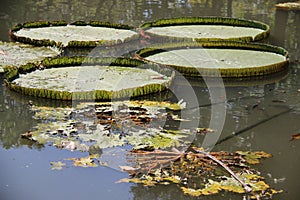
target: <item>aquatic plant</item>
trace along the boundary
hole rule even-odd
[[[255,76],[262,76],[283,71],[287,69],[288,57],[287,51],[280,47],[265,44],[237,42],[219,41],[213,42],[185,43],[171,43],[149,47],[137,51],[135,57],[145,61],[169,66],[184,75],[191,76],[208,76],[212,77],[220,75],[225,78],[239,78]]]
[[[257,41],[265,39],[269,35],[270,29],[268,25],[257,21],[233,18],[223,17],[182,17],[178,18],[161,19],[151,22],[147,22],[141,25],[141,27],[149,37],[155,40],[161,41],[176,42],[184,42],[199,41],[204,42],[225,40],[234,41],[241,41],[248,42]]]
[[[259,164],[261,159],[268,158],[272,156],[264,151],[206,152],[201,148],[192,145],[188,149],[178,150],[183,146],[189,146],[191,142],[188,138],[197,132],[204,134],[213,134],[214,130],[206,128],[196,128],[196,130],[161,129],[161,122],[168,120],[179,120],[174,113],[184,109],[182,102],[175,103],[151,101],[115,101],[115,102],[81,103],[74,107],[65,108],[55,107],[41,107],[32,105],[31,109],[38,124],[30,130],[20,136],[42,145],[49,145],[68,150],[88,152],[88,156],[73,158],[67,158],[50,163],[52,170],[61,170],[67,167],[89,167],[108,166],[115,162],[116,156],[124,155],[123,162],[118,162],[120,170],[129,173],[129,178],[122,179],[117,182],[130,182],[143,185],[147,187],[154,187],[158,185],[165,185],[176,184],[184,194],[191,196],[212,195],[226,191],[245,195],[255,199],[267,198],[282,191],[273,189],[265,181],[262,175],[250,165]],[[103,157],[104,152],[108,149],[112,150],[116,148],[117,150],[107,157]],[[116,155],[120,151],[120,155]]]
[[[139,37],[137,33],[133,31],[131,26],[120,24],[106,22],[94,21],[87,22],[83,21],[76,21],[68,24],[67,22],[63,21],[39,21],[37,22],[26,22],[22,24],[18,24],[10,29],[10,36],[13,40],[21,42],[38,46],[45,46],[68,47],[78,47],[76,48],[85,47],[109,46],[123,43],[129,41],[137,39]]]
[[[142,61],[128,58],[113,58],[91,57],[60,57],[56,58],[48,58],[43,60],[36,68],[33,64],[22,65],[16,74],[15,71],[9,71],[8,77],[5,81],[6,85],[12,90],[27,95],[45,98],[65,100],[102,100],[126,98],[140,96],[161,91],[167,89],[170,85],[174,77],[174,72],[167,68],[163,68],[154,64],[148,64]]]
[[[127,154],[128,166],[119,166],[122,170],[127,172],[132,176],[122,179],[117,182],[129,182],[141,184],[147,187],[152,187],[158,185],[164,185],[175,184],[187,195],[192,196],[213,195],[224,191],[248,195],[249,198],[254,199],[268,198],[283,191],[272,189],[264,180],[260,173],[251,166],[253,164],[258,164],[262,158],[269,158],[272,156],[265,152],[247,152],[239,151],[232,153],[223,151],[219,152],[206,152],[202,149],[197,147],[191,147],[187,152],[180,152],[175,150],[171,151],[160,150],[148,151],[134,150]],[[252,161],[254,157],[255,162]]]
[[[54,57],[60,54],[61,52],[57,49],[45,47],[37,47],[30,45],[23,44],[10,42],[0,42],[0,73],[6,71],[3,69],[7,66],[13,66],[18,67],[22,66],[26,64],[31,65],[37,64],[43,59],[47,57]]]

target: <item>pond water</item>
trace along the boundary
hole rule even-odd
[[[271,153],[273,157],[265,160],[255,167],[259,170],[273,188],[284,190],[281,194],[275,195],[272,199],[284,199],[295,200],[299,199],[300,155],[300,140],[290,141],[292,134],[300,133],[300,62],[300,12],[275,10],[275,4],[284,1],[258,0],[169,0],[165,1],[155,0],[113,0],[105,0],[101,1],[91,0],[52,0],[36,1],[2,0],[0,10],[0,40],[9,41],[8,29],[18,23],[40,20],[57,20],[62,19],[67,21],[86,20],[97,20],[128,24],[136,27],[144,22],[169,17],[192,16],[223,16],[243,18],[261,21],[271,26],[271,34],[267,42],[272,44],[281,46],[289,51],[290,63],[288,72],[256,80],[238,81],[224,81],[227,101],[224,126],[217,143],[212,151],[261,150]],[[128,174],[110,167],[84,168],[71,167],[60,171],[51,169],[50,162],[61,160],[65,158],[85,156],[84,153],[58,149],[51,146],[42,146],[20,138],[20,134],[24,133],[32,128],[36,122],[32,118],[32,114],[27,106],[30,99],[35,105],[50,106],[63,106],[69,103],[25,97],[8,90],[2,85],[4,76],[0,75],[0,158],[1,162],[0,175],[0,199],[6,200],[27,199],[35,200],[42,199],[123,199],[198,199],[184,195],[177,186],[163,186],[147,188],[141,185],[115,182],[122,178],[128,177]],[[177,80],[172,88],[173,92],[189,103],[191,97],[189,91],[193,90],[199,104],[200,118],[194,119],[199,121],[200,127],[207,127],[210,121],[212,109],[209,89],[219,90],[218,86],[207,87],[197,79],[188,79],[188,81]],[[224,199],[241,200],[244,196],[227,193],[222,193],[217,195],[200,197],[203,199]],[[147,98],[162,100],[174,97],[167,91]],[[197,137],[193,143],[201,145],[202,139]]]

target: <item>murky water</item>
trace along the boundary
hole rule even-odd
[[[206,0],[174,1],[140,0],[128,1],[124,0],[106,1],[83,0],[85,1],[56,0],[34,1],[2,0],[0,8],[0,40],[9,41],[8,34],[8,29],[17,23],[38,20],[54,20],[63,19],[67,21],[84,20],[100,20],[127,24],[137,26],[146,21],[169,17],[190,16],[223,16],[236,17],[257,20],[267,23],[271,26],[271,34],[268,42],[286,48],[289,52],[291,62],[289,72],[260,80],[252,80],[240,82],[225,82],[226,96],[228,101],[225,124],[220,138],[213,150],[224,150],[228,151],[243,150],[263,150],[271,153],[273,157],[256,166],[262,173],[273,188],[282,189],[283,193],[274,196],[273,199],[285,199],[294,200],[299,199],[300,155],[300,140],[290,141],[291,135],[300,131],[299,121],[300,117],[300,63],[300,12],[277,11],[274,6],[276,1],[267,0],[263,1],[257,0]],[[32,119],[27,104],[30,99],[37,105],[60,106],[68,103],[37,99],[19,95],[9,91],[1,85],[0,90],[0,156],[1,161],[0,176],[0,196],[2,200],[29,199],[139,199],[194,199],[185,195],[175,186],[163,186],[148,188],[134,184],[115,184],[116,181],[128,175],[107,167],[89,168],[70,168],[60,171],[51,171],[49,163],[69,157],[79,157],[81,153],[57,149],[53,147],[44,147],[20,138],[20,134],[30,129],[35,123]],[[189,84],[179,79],[173,87],[174,91],[181,94],[185,99],[189,98],[187,90],[191,84],[200,105],[200,125],[205,127],[209,124],[211,108],[209,94],[204,84],[194,79],[189,79]],[[207,197],[201,197],[201,199],[242,199],[242,195],[223,194]],[[164,93],[151,98],[165,98],[169,95]],[[196,138],[195,143],[202,144],[202,138]],[[1,75],[0,82],[4,83]]]

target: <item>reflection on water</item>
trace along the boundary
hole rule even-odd
[[[282,195],[275,195],[274,199],[298,199],[298,182],[300,162],[298,154],[300,148],[299,141],[289,141],[291,135],[299,132],[300,106],[300,64],[296,62],[300,57],[300,12],[289,12],[276,10],[274,6],[276,2],[269,0],[240,0],[169,0],[165,1],[151,0],[104,0],[100,1],[88,0],[46,0],[42,1],[30,0],[26,1],[16,0],[2,0],[0,10],[0,39],[8,41],[8,31],[13,25],[27,21],[40,20],[54,20],[63,19],[70,22],[77,20],[97,20],[128,24],[136,27],[144,22],[161,18],[188,16],[209,16],[213,15],[245,18],[261,21],[271,25],[270,43],[284,47],[289,51],[291,63],[289,72],[273,79],[264,79],[259,81],[225,82],[227,99],[227,115],[224,129],[219,143],[214,150],[225,150],[229,151],[242,150],[263,150],[273,154],[273,158],[267,160],[259,166],[264,174],[269,174],[268,182],[274,187],[285,191]],[[52,192],[37,184],[39,180],[32,170],[30,172],[21,167],[27,163],[37,164],[38,159],[26,149],[26,156],[22,155],[22,148],[27,147],[41,150],[45,164],[41,167],[50,169],[49,162],[60,158],[58,149],[48,154],[49,147],[37,145],[20,138],[19,135],[29,130],[35,125],[28,107],[28,101],[32,100],[36,105],[54,106],[70,106],[70,102],[44,100],[23,96],[10,91],[0,85],[0,142],[2,147],[0,157],[5,157],[5,165],[7,169],[12,165],[14,170],[19,172],[15,180],[9,180],[9,169],[4,172],[8,173],[3,180],[0,170],[0,194],[10,195],[21,191],[27,194],[16,182],[25,182],[31,175],[37,182],[27,185],[41,189],[49,200]],[[193,199],[186,196],[176,187],[163,186],[148,188],[138,185],[114,186],[110,177],[119,177],[114,170],[102,169],[95,171],[86,170],[92,180],[88,181],[84,174],[78,174],[76,170],[70,169],[72,173],[66,168],[66,172],[62,172],[64,178],[69,179],[66,183],[71,184],[73,179],[84,180],[86,184],[80,184],[82,190],[90,191],[88,195],[93,198],[117,199],[110,191],[114,193],[123,192],[125,199]],[[209,94],[207,89],[199,80],[189,79],[199,101],[200,119],[200,125],[204,127],[209,124],[211,107]],[[74,199],[84,199],[79,187],[73,192],[70,186],[66,187],[59,176],[49,170],[42,170],[43,175],[54,183],[57,193],[69,192]],[[175,99],[170,91],[160,94],[143,97],[140,99],[157,100]],[[242,199],[239,195],[224,194],[227,196],[218,196],[208,197],[202,199]],[[177,80],[173,90],[185,91],[188,86]],[[101,194],[93,193],[92,189],[96,191],[95,186],[102,187]],[[195,144],[200,144],[204,139],[200,136],[195,139]],[[226,140],[222,140],[233,133],[241,133]],[[13,185],[11,190],[7,189],[8,182]],[[67,157],[76,156],[73,152]],[[3,76],[1,75],[0,82],[3,83]],[[53,176],[59,181],[55,183]],[[279,182],[274,179],[286,180]],[[13,161],[18,160],[18,165]],[[111,185],[106,185],[108,180]],[[22,176],[23,172],[28,174]]]
[[[1,93],[0,102],[0,139],[1,143],[4,148],[18,147],[23,145],[27,142],[20,139],[19,135],[23,132],[26,132],[32,125],[32,120],[31,116],[26,107],[26,103],[25,105],[17,101],[9,96],[5,94],[3,87],[1,85],[0,92]],[[1,83],[3,83],[3,77],[1,77]],[[30,145],[35,145],[35,147],[39,147],[34,144],[27,144]]]

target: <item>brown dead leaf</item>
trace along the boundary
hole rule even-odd
[[[216,131],[215,130],[208,128],[196,128],[196,132],[202,134],[212,133]]]
[[[300,139],[300,133],[296,133],[298,134],[293,134],[291,140],[289,141],[298,140]]]
[[[134,174],[137,173],[138,170],[140,170],[140,168],[136,168],[129,166],[118,166],[120,167],[122,171],[127,172],[130,174]]]
[[[32,132],[31,131],[27,131],[26,133],[21,134],[21,138],[31,139],[32,135]]]

